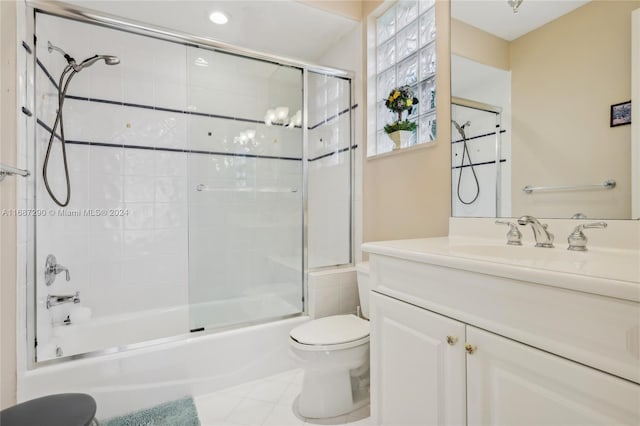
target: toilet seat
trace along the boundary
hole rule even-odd
[[[363,344],[369,342],[369,322],[354,315],[337,315],[313,320],[295,328],[290,333],[290,340],[293,346],[299,349],[308,351],[335,350],[352,348]]]

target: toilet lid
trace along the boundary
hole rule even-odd
[[[332,345],[350,342],[361,339],[369,335],[369,322],[353,315],[337,315],[313,320],[295,328],[290,332],[290,336],[299,343],[311,345]]]

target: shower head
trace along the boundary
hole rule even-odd
[[[100,60],[104,60],[105,64],[110,65],[116,65],[120,63],[119,57],[108,55],[94,55],[94,56],[86,59],[79,64],[78,64],[73,67],[76,72],[80,72],[83,69],[92,65]]]
[[[49,53],[55,50],[63,55],[69,64],[73,69],[76,73],[81,71],[83,69],[92,65],[96,62],[100,60],[104,60],[105,64],[110,65],[116,65],[120,63],[119,57],[108,55],[95,55],[92,57],[86,59],[79,64],[77,64],[74,58],[69,55],[62,49],[54,45],[49,41],[48,42],[47,48]]]

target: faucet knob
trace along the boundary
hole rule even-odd
[[[569,234],[568,241],[569,245],[567,249],[573,251],[588,251],[586,246],[588,239],[583,232],[584,229],[593,229],[597,228],[602,229],[607,227],[607,222],[594,222],[594,223],[578,225],[570,235]]]
[[[507,237],[507,245],[522,245],[522,240],[521,242],[522,235],[520,231],[517,226],[517,224],[513,222],[500,220],[496,220],[495,223],[498,224],[509,225],[509,230],[506,235]]]
[[[48,287],[54,282],[57,275],[64,271],[66,277],[66,281],[70,281],[70,273],[68,269],[62,265],[58,264],[55,256],[51,254],[47,256],[45,266],[45,282]]]

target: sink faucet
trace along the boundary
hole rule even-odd
[[[554,235],[547,231],[547,224],[541,224],[535,217],[526,215],[519,218],[517,222],[521,225],[525,225],[530,224],[532,228],[534,235],[536,243],[536,247],[554,248],[553,242],[554,238]]]

